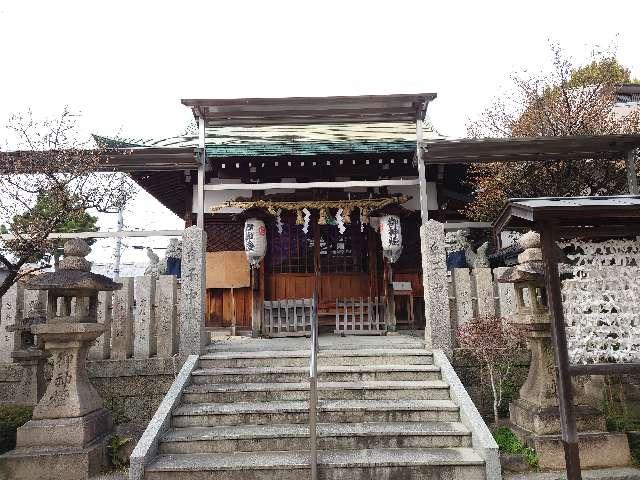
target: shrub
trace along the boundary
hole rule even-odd
[[[530,468],[538,468],[539,460],[535,450],[523,444],[513,432],[507,427],[503,426],[496,429],[493,433],[493,435],[501,451],[512,454],[522,455],[525,459]]]
[[[0,454],[4,453],[15,448],[16,444],[16,434],[17,428],[23,425],[31,419],[33,410],[32,407],[22,406],[16,406],[8,405],[4,406],[0,405]]]
[[[472,321],[460,326],[457,331],[457,337],[460,347],[487,370],[492,390],[493,400],[494,421],[497,425],[499,418],[499,411],[504,399],[505,387],[509,386],[514,369],[525,348],[525,339],[521,330],[508,324],[504,318],[493,315],[487,315],[476,318]]]

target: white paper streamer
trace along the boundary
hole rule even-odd
[[[336,217],[335,217],[338,228],[340,234],[345,234],[343,233],[347,230],[344,224],[344,220],[342,216],[343,210],[344,209],[340,208],[337,211]]]
[[[304,214],[304,223],[302,229],[302,231],[306,234],[308,233],[310,220],[311,215],[310,211],[306,208],[305,207],[302,211]]]
[[[283,209],[279,208],[276,213],[276,226],[279,234],[282,234],[283,232],[283,223],[281,218],[281,214],[282,210]]]

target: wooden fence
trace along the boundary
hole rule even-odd
[[[382,335],[386,333],[385,317],[384,310],[384,301],[382,297],[375,298],[367,297],[366,302],[364,298],[360,297],[359,299],[348,299],[336,300],[336,308],[335,321],[336,319],[335,333],[343,335]]]
[[[157,278],[149,276],[128,277],[117,279],[123,285],[121,289],[114,292],[99,292],[97,321],[105,325],[105,333],[98,338],[89,353],[89,359],[114,359],[162,357],[170,357],[177,353],[179,340],[178,323],[179,300],[177,278],[171,275],[162,275]],[[19,324],[26,318],[30,318],[36,312],[46,311],[46,292],[24,290],[21,285],[15,283],[2,298],[0,309],[0,363],[12,363],[11,353],[18,344],[17,333],[7,331],[6,326]]]

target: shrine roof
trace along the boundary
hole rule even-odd
[[[208,158],[239,157],[251,157],[300,156],[346,154],[414,153],[416,146],[416,128],[414,123],[395,123],[341,124],[244,127],[222,127],[207,129],[205,145]],[[140,147],[162,149],[196,148],[198,144],[198,135],[190,134],[157,140],[129,139],[125,141],[94,135],[96,141],[102,148],[133,148]],[[442,137],[430,125],[425,125],[425,137],[434,139]]]
[[[620,159],[625,157],[630,150],[640,147],[640,135],[592,135],[537,137],[503,138],[463,139],[456,140],[426,139],[421,144],[422,153],[425,163],[438,164],[457,164],[530,161],[543,161],[589,159]]]
[[[196,119],[204,119],[207,127],[227,126],[290,125],[312,125],[345,123],[412,122],[424,120],[428,104],[437,97],[435,93],[420,93],[414,94],[343,96],[313,97],[257,98],[221,99],[183,99],[182,104],[191,108]]]
[[[583,228],[599,227],[605,225],[622,227],[640,224],[640,196],[629,195],[621,196],[571,197],[525,198],[508,199],[501,213],[493,224],[494,230],[499,232],[506,228],[530,227],[534,224],[549,222],[562,227]]]

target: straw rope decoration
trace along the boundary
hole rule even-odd
[[[278,211],[282,212],[289,211],[296,212],[296,224],[304,225],[303,209],[316,210],[320,212],[318,224],[336,223],[329,214],[330,209],[342,209],[343,224],[351,223],[350,215],[355,208],[360,210],[361,223],[365,224],[369,222],[369,215],[373,212],[390,205],[400,205],[405,203],[412,197],[402,196],[371,199],[343,200],[285,201],[256,200],[252,201],[227,201],[210,208],[211,213],[215,213],[224,208],[238,208],[244,210],[252,208],[259,208],[265,210],[274,216],[278,216]]]

